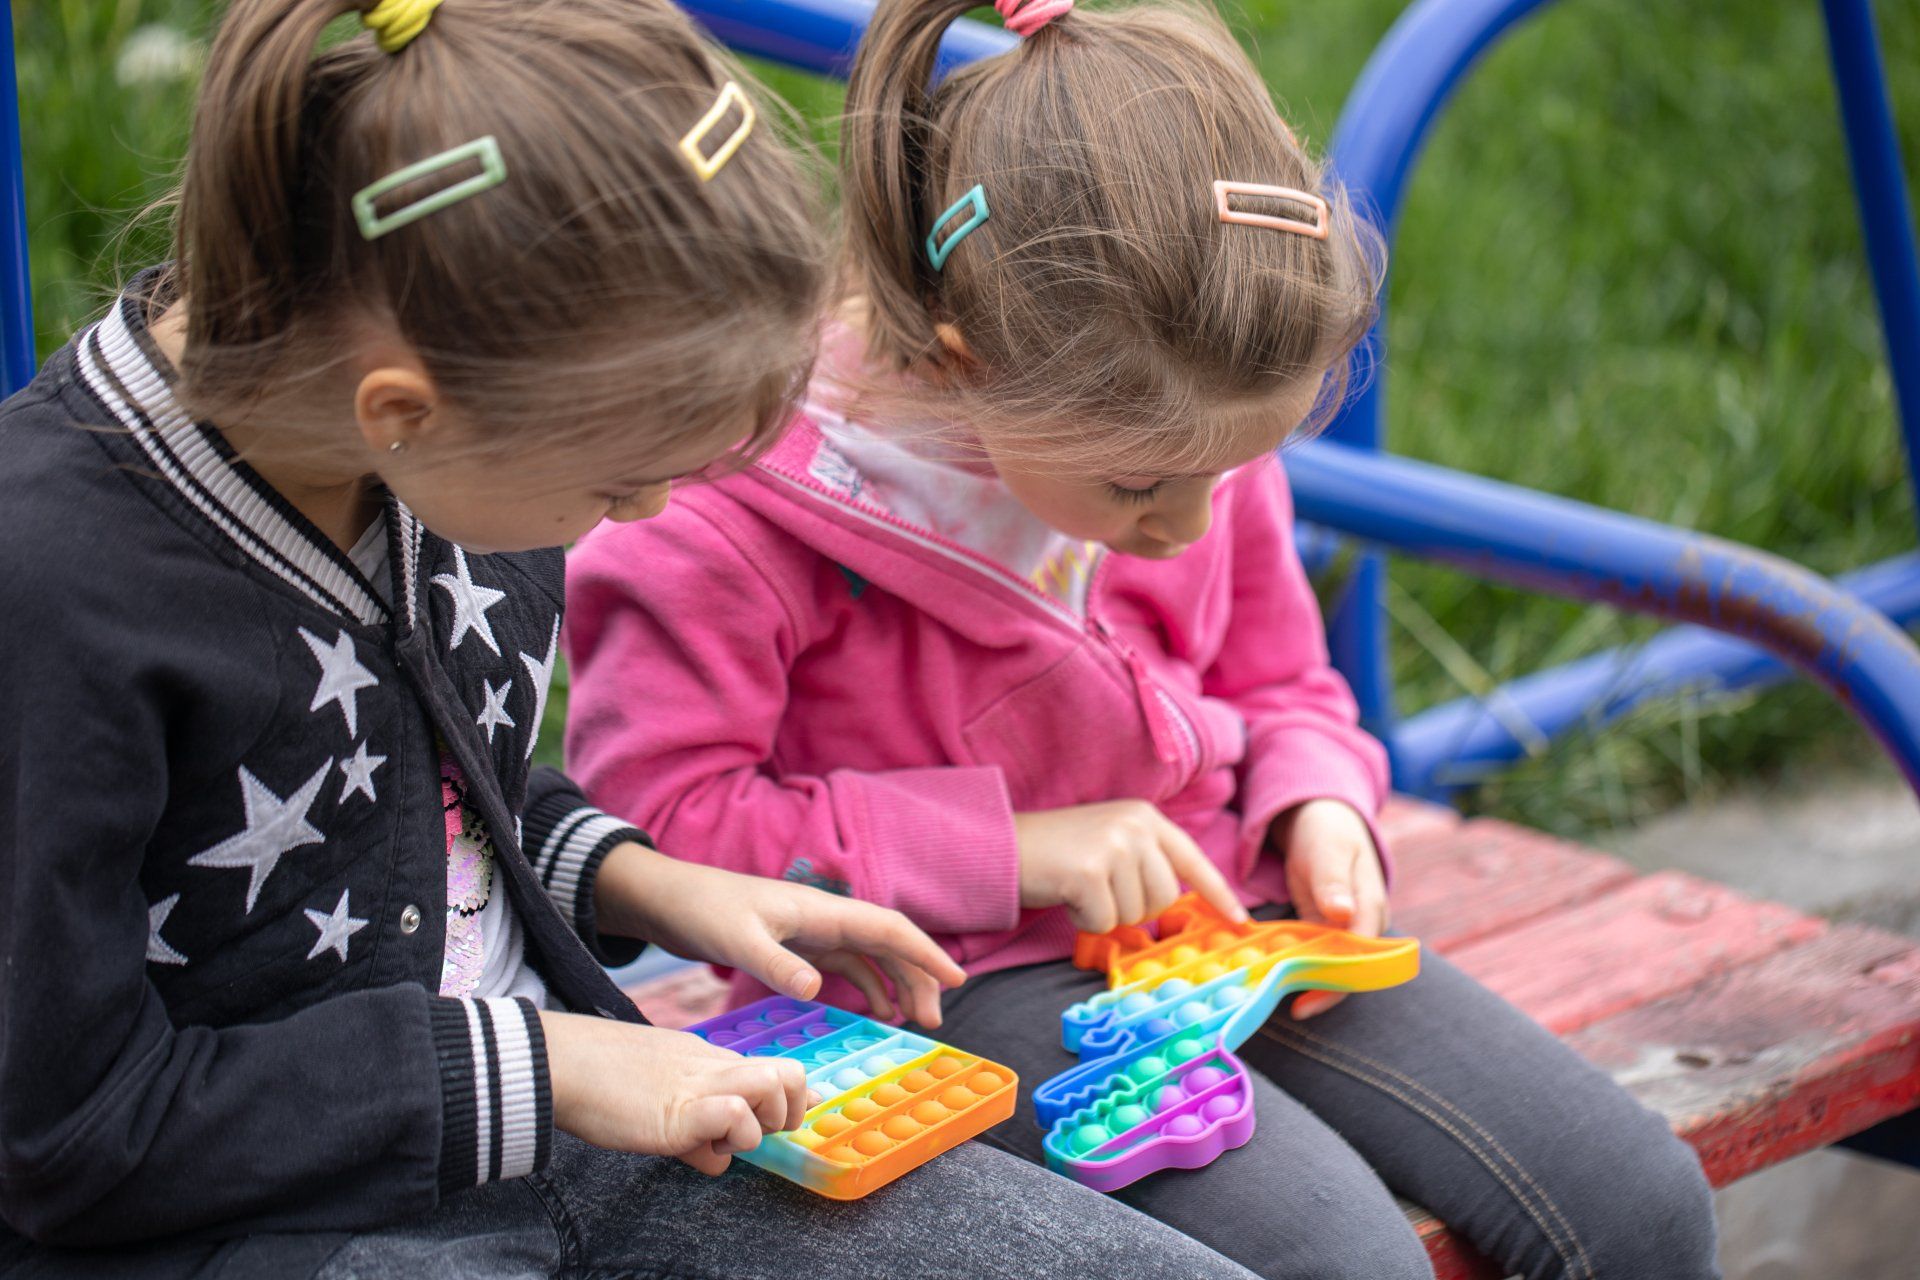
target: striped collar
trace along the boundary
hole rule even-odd
[[[136,287],[118,299],[105,318],[82,333],[75,346],[78,366],[85,383],[127,433],[156,474],[208,525],[287,586],[341,617],[372,626],[386,622],[388,609],[348,556],[243,461],[212,425],[191,419],[173,395],[174,370],[147,336],[144,291]],[[409,630],[417,616],[417,586],[422,526],[399,500],[389,498],[386,511],[396,580],[394,598],[405,602]]]

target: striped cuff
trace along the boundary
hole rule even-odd
[[[442,1195],[501,1179],[524,1176],[545,1166],[551,1152],[552,1101],[544,1038],[536,1007],[525,998],[434,998],[430,1003],[431,1028],[442,1081],[443,1121],[439,1183]]]
[[[649,843],[646,834],[626,822],[585,804],[566,812],[548,827],[535,848],[530,848],[534,867],[544,887],[603,965],[616,966],[632,962],[643,948],[643,943],[599,936],[595,922],[594,889],[600,864],[614,847],[624,842]]]

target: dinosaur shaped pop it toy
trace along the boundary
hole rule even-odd
[[[808,1085],[825,1100],[805,1113],[803,1126],[791,1132],[767,1135],[758,1147],[740,1157],[830,1199],[858,1199],[1012,1115],[1018,1079],[1011,1069],[909,1032],[815,1002],[773,996],[687,1028],[710,1043],[751,1056],[783,1056],[798,1059],[807,1069]]]
[[[1199,1168],[1252,1138],[1255,1122],[1247,1068],[1233,1053],[1289,994],[1308,989],[1354,992],[1384,989],[1408,981],[1419,972],[1419,944],[1413,939],[1364,937],[1338,929],[1295,921],[1233,923],[1196,896],[1188,893],[1158,918],[1158,937],[1135,925],[1078,938],[1074,960],[1078,967],[1108,970],[1110,989],[1071,1007],[1063,1015],[1064,1042],[1083,1062],[1042,1083],[1033,1095],[1048,1166],[1095,1190],[1111,1192],[1161,1168]]]

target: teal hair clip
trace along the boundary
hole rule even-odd
[[[363,239],[370,241],[477,194],[503,184],[507,170],[495,137],[489,134],[403,168],[361,189],[351,198],[351,207]],[[375,203],[380,197],[407,184],[470,160],[479,160],[481,172],[384,215],[376,214]]]
[[[943,270],[945,262],[959,243],[989,219],[990,212],[983,186],[978,183],[937,218],[925,241],[926,252],[933,268],[937,271]],[[943,241],[939,238],[941,229],[959,214],[970,209],[967,219],[952,230]]]

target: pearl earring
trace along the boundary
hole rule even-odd
[[[393,440],[388,447],[390,453],[399,454],[406,450],[406,442],[402,440]]]

